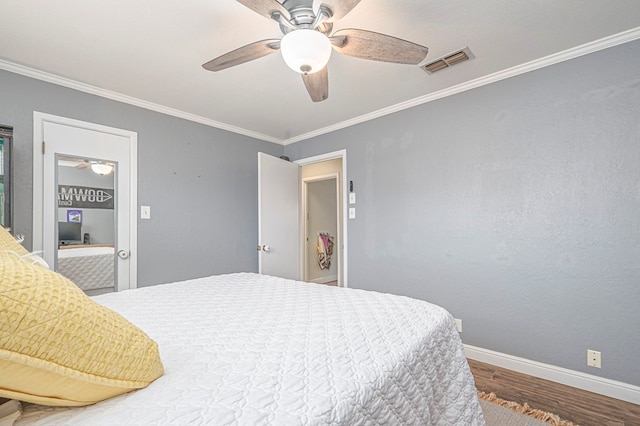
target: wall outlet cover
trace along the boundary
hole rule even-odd
[[[587,350],[587,365],[593,367],[597,368],[601,368],[601,352],[593,350]]]
[[[462,331],[462,320],[456,318],[455,321],[457,330],[460,334]]]
[[[141,206],[141,211],[140,216],[141,214],[141,219],[150,219],[150,206]]]

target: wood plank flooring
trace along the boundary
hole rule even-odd
[[[581,426],[640,426],[640,406],[623,401],[516,372],[473,360],[468,360],[478,390],[495,393],[499,398],[517,402],[521,404],[527,403],[531,407],[553,413],[564,419],[575,423]]]

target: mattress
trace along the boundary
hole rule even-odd
[[[119,312],[157,341],[166,373],[146,388],[86,407],[64,408],[25,404],[24,414],[15,425],[149,425],[153,424],[274,425],[484,425],[480,404],[453,318],[442,308],[419,300],[374,292],[304,283],[256,274],[240,273],[205,278],[97,296],[93,299]]]
[[[83,290],[94,290],[114,287],[114,247],[95,247],[77,246],[79,247],[67,248],[58,251],[58,260],[57,271],[68,278]]]

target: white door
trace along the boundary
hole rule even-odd
[[[262,153],[258,153],[258,172],[259,176],[258,201],[259,234],[258,239],[259,261],[259,273],[264,274],[299,280],[301,260],[300,256],[299,195],[299,165]]]
[[[135,287],[135,250],[132,258],[132,243],[135,239],[135,216],[130,213],[135,210],[135,201],[130,190],[135,178],[132,174],[131,153],[132,132],[128,132],[66,119],[59,122],[45,118],[41,120],[42,139],[45,143],[42,157],[42,186],[34,189],[34,214],[38,209],[36,202],[37,195],[41,190],[41,231],[41,240],[37,239],[36,219],[34,217],[34,249],[40,243],[44,258],[51,266],[56,264],[58,249],[58,185],[57,178],[58,156],[69,156],[103,160],[115,165],[114,174],[114,196],[115,242],[114,240],[116,290],[120,291]],[[38,167],[34,158],[34,170]]]

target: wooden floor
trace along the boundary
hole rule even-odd
[[[533,408],[553,413],[564,419],[582,426],[640,426],[640,406],[626,402],[519,373],[472,360],[468,360],[478,390],[495,393],[497,397],[522,404],[526,403]]]

